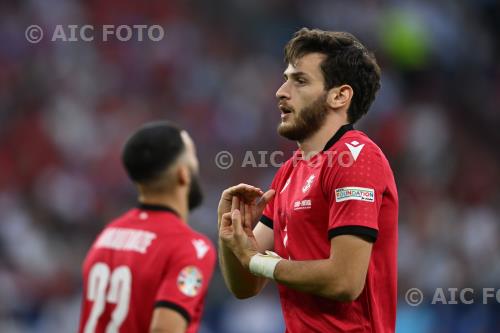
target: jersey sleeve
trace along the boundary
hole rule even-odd
[[[380,150],[372,143],[365,143],[353,148],[346,144],[347,149],[339,154],[339,163],[327,166],[322,186],[329,204],[329,214],[328,235],[329,239],[341,235],[348,234],[362,236],[374,242],[377,238],[379,229],[378,222],[378,217],[381,205],[383,193],[386,187],[383,162],[384,158]]]
[[[274,189],[276,192],[274,196],[271,200],[266,206],[260,219],[260,222],[272,229],[273,229],[273,224],[274,224],[273,220],[274,212],[274,203],[278,195],[278,188],[280,181],[282,168],[280,168],[273,179],[272,183],[271,184],[270,189]]]
[[[273,227],[274,223],[272,218],[274,214],[274,197],[267,205],[265,208],[263,213],[260,219],[260,222],[272,229],[273,229]]]
[[[195,314],[197,308],[202,306],[214,269],[216,255],[214,247],[208,239],[194,236],[180,240],[167,264],[167,270],[155,298],[155,307],[168,307],[180,313],[189,323]]]

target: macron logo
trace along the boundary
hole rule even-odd
[[[361,151],[365,144],[358,144],[360,143],[356,141],[352,141],[349,145],[349,143],[345,143],[348,148],[350,151],[353,157],[354,161],[356,161]]]
[[[195,239],[191,241],[196,251],[197,257],[198,259],[202,259],[205,256],[209,249],[209,247],[205,242],[203,239]]]

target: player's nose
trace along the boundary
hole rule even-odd
[[[281,99],[288,99],[290,98],[290,94],[288,88],[287,82],[284,82],[278,89],[276,92],[276,98]]]

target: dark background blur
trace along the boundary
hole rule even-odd
[[[224,0],[220,1],[37,0],[0,2],[0,332],[74,332],[78,321],[81,289],[80,265],[91,242],[107,221],[135,205],[135,192],[122,169],[118,155],[125,138],[145,121],[170,118],[189,131],[197,144],[206,202],[190,219],[193,226],[216,240],[216,207],[222,189],[244,181],[267,189],[277,167],[240,167],[246,150],[284,150],[288,158],[295,146],[275,133],[280,118],[274,95],[283,77],[282,48],[293,32],[304,26],[351,32],[374,51],[383,70],[382,87],[368,115],[357,125],[379,144],[392,164],[398,186],[400,199],[399,286],[398,332],[499,332],[500,296],[482,305],[482,288],[500,288],[500,192],[499,188],[500,20],[500,4],[495,0],[429,1],[346,1]],[[204,318],[203,333],[283,333],[278,297],[273,287],[250,301],[238,301],[229,296],[218,272],[212,284]],[[164,27],[166,34],[161,42],[143,41],[50,41],[55,26],[68,24],[101,26],[105,24],[156,24]],[[445,305],[430,304],[436,288],[474,288],[475,304]],[[408,307],[404,298],[409,287],[422,289],[426,298],[419,307]],[[34,23],[45,30],[45,37],[38,45],[27,42],[24,30]],[[235,164],[225,171],[217,167],[213,158],[225,149],[234,155]]]

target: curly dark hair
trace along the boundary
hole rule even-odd
[[[291,40],[285,45],[285,62],[293,64],[300,58],[307,54],[317,52],[327,55],[321,66],[324,79],[324,85],[326,90],[345,84],[350,85],[354,92],[348,112],[348,122],[354,123],[367,113],[380,87],[380,78],[381,72],[374,55],[365,48],[356,37],[347,32],[325,31],[317,29],[303,28],[296,32]]]

